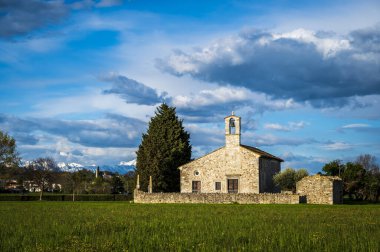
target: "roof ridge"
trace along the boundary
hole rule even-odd
[[[242,147],[252,151],[255,151],[259,153],[260,154],[264,155],[264,156],[279,160],[281,162],[285,161],[284,160],[267,152],[255,147],[246,145],[241,145]]]

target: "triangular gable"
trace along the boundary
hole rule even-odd
[[[250,146],[245,145],[241,145],[241,147],[242,147],[258,154],[261,156],[268,158],[275,159],[281,162],[285,161],[284,160],[271,154],[257,148]]]

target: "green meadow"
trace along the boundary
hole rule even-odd
[[[0,251],[149,251],[375,251],[380,251],[380,205],[336,205],[332,206],[316,205],[209,205],[173,204],[136,204],[125,202],[0,202]]]

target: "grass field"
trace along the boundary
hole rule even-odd
[[[380,251],[380,205],[345,205],[333,206],[311,205],[157,205],[143,205],[124,202],[0,202],[0,251],[146,251],[313,251]]]

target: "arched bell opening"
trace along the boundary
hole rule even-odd
[[[236,134],[236,127],[235,120],[234,118],[230,118],[229,123],[229,134]]]

